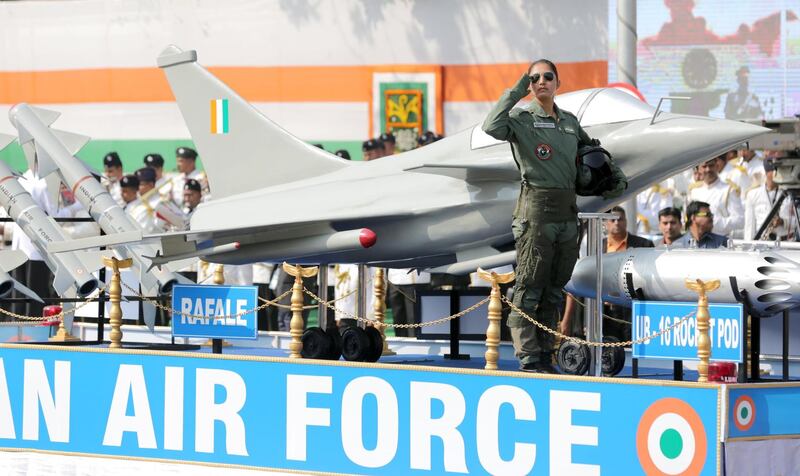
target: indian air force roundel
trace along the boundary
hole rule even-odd
[[[548,160],[551,158],[552,148],[548,144],[542,143],[537,146],[536,151],[536,156],[541,160]]]

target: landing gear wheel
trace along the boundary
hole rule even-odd
[[[559,367],[563,373],[573,375],[584,375],[588,369],[590,362],[590,353],[587,346],[568,340],[563,340],[557,352],[557,362]]]
[[[323,359],[328,358],[333,342],[330,336],[324,332],[320,327],[311,327],[305,330],[301,338],[302,344],[301,356],[304,358],[317,359]]]
[[[371,345],[370,338],[364,330],[356,326],[350,326],[345,329],[342,334],[342,356],[349,361],[365,361],[371,349]]]
[[[377,362],[381,356],[383,351],[383,339],[379,331],[374,327],[368,325],[365,329],[370,341],[370,350],[366,356],[366,362]]]
[[[332,345],[329,354],[327,355],[327,359],[336,361],[340,360],[342,353],[342,337],[337,327],[331,327],[324,331],[331,339]]]

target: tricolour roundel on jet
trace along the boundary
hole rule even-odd
[[[751,397],[743,395],[736,399],[733,409],[734,413],[734,421],[737,428],[738,429],[743,432],[748,431],[752,426],[755,420],[755,405]]]
[[[691,476],[700,474],[706,461],[707,449],[707,441],[705,429],[699,416],[691,406],[682,400],[674,398],[665,398],[652,403],[643,414],[638,425],[636,441],[637,453],[641,465],[646,475],[682,475]]]

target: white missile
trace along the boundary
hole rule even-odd
[[[42,255],[47,265],[55,275],[53,286],[59,296],[65,296],[69,288],[73,287],[79,297],[89,296],[98,286],[98,281],[91,273],[103,266],[100,255],[90,252],[73,252],[51,255],[47,253],[47,244],[54,242],[63,242],[69,239],[56,222],[41,209],[30,194],[19,182],[17,177],[5,162],[0,161],[0,204],[28,237]]]
[[[716,303],[746,303],[753,314],[759,316],[769,316],[800,305],[800,251],[776,248],[759,250],[678,248],[672,249],[637,248],[602,255],[603,301],[630,307],[632,299],[663,301],[697,301],[697,294],[686,288],[685,279],[720,280],[720,288],[708,294],[709,301]],[[579,260],[574,269],[571,281],[566,286],[567,291],[581,297],[595,297],[596,281],[596,257],[591,256]]]
[[[86,137],[52,129],[48,126],[58,117],[58,113],[20,103],[9,110],[9,119],[19,132],[19,139],[32,170],[36,170],[41,178],[57,171],[63,182],[72,189],[75,197],[84,207],[105,233],[110,234],[141,231],[140,227],[114,200],[106,190],[97,180],[83,162],[73,155],[88,141]],[[154,245],[141,243],[115,248],[116,253],[122,258],[132,258],[145,294],[168,293],[176,282],[189,282],[184,278],[166,269],[155,269],[148,271],[149,265],[145,261],[144,256],[155,256],[158,250]],[[147,312],[145,318],[147,325],[152,328],[155,313]]]

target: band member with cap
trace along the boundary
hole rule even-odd
[[[389,156],[395,154],[395,142],[396,144],[395,136],[390,132],[385,132],[379,136],[379,140],[382,142],[384,150],[383,152],[383,156]]]
[[[192,179],[187,179],[184,184],[183,199],[183,210],[186,215],[188,220],[202,200],[202,187],[199,181]]]
[[[157,193],[166,199],[172,200],[172,185],[173,187],[172,177],[165,174],[163,170],[165,162],[163,156],[157,153],[150,153],[145,156],[143,161],[145,166],[153,169],[156,173],[156,177],[155,188],[157,189]]]
[[[124,175],[120,180],[121,196],[124,203],[123,206],[123,210],[131,210],[139,204],[138,191],[140,183],[138,177],[134,174]]]
[[[383,144],[379,140],[375,139],[368,139],[362,143],[363,160],[366,161],[374,160],[381,157],[381,155],[383,152]]]
[[[345,149],[340,149],[335,152],[335,155],[343,159],[347,160],[351,160],[351,157],[349,151]]]
[[[102,184],[113,198],[122,206],[124,202],[122,201],[119,181],[124,174],[123,171],[123,165],[117,152],[112,151],[105,155],[103,159],[104,174],[101,181]]]
[[[194,149],[187,147],[178,147],[176,150],[176,162],[178,173],[173,179],[172,195],[172,200],[176,203],[182,203],[183,199],[183,187],[186,180],[191,178],[197,180],[201,185],[208,200],[209,186],[207,179],[206,174],[196,168],[197,153]]]
[[[139,197],[140,203],[135,207],[131,208],[130,212],[134,219],[141,225],[143,230],[148,233],[154,233],[172,230],[184,230],[186,225],[186,218],[183,212],[172,200],[164,199],[158,194],[155,187],[156,175],[152,168],[144,167],[136,171],[136,175],[139,180]]]

